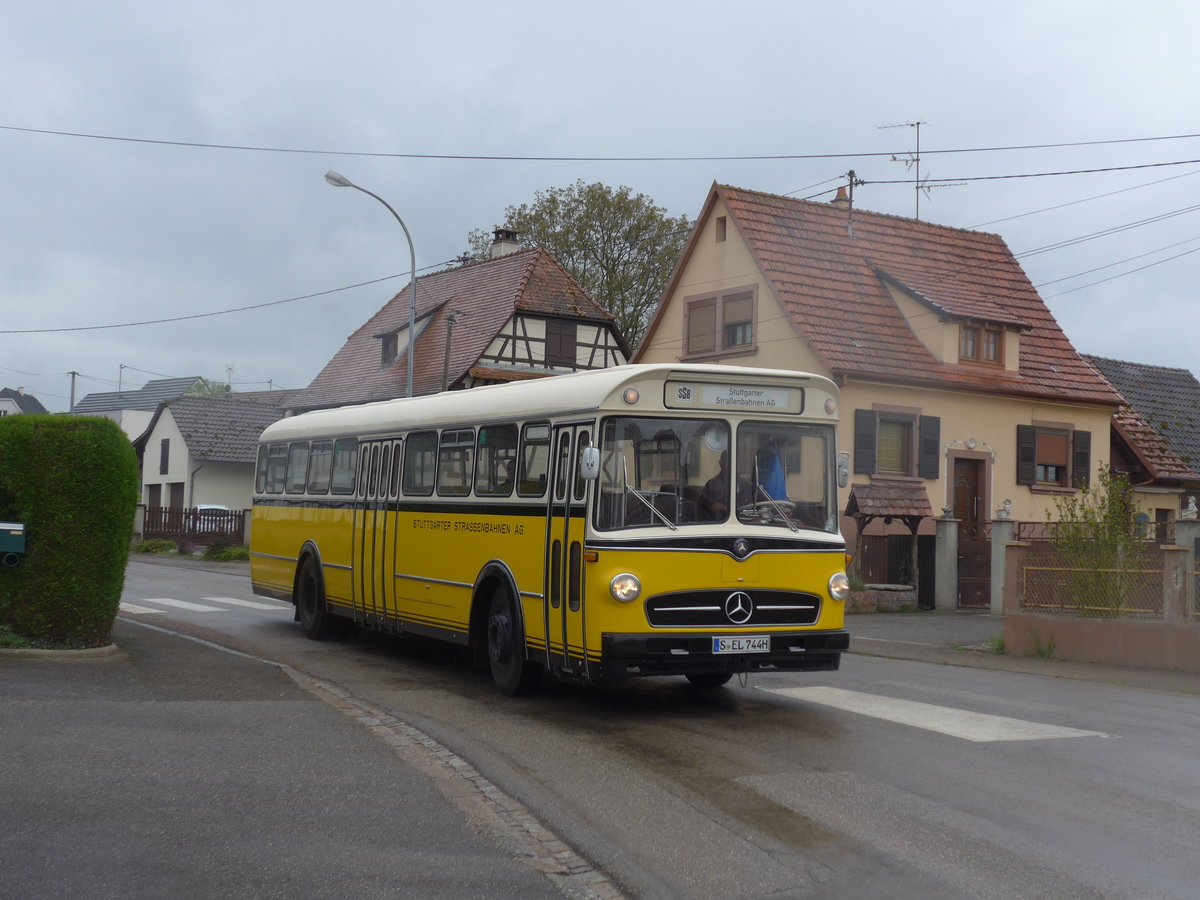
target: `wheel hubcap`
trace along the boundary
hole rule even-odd
[[[505,663],[511,657],[511,626],[508,615],[492,615],[489,620],[488,638],[489,658],[494,663]]]

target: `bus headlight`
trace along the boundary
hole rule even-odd
[[[636,599],[641,593],[641,586],[640,581],[635,575],[628,573],[623,573],[614,577],[610,583],[610,592],[615,599],[621,602],[630,602]]]
[[[848,577],[842,572],[837,572],[829,578],[828,587],[829,594],[834,600],[841,601],[845,601],[848,597],[850,593],[850,585]]]

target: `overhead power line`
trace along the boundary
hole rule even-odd
[[[1176,161],[1085,169],[1063,170],[1046,172],[983,176],[974,176],[949,178],[925,179],[924,183],[931,184],[956,182],[974,182],[1062,176],[1071,175],[1103,173],[1175,166],[1200,164],[1200,158]],[[913,184],[913,179],[895,179],[891,180],[864,180],[859,183],[866,185]]]
[[[1200,248],[1195,248],[1176,255],[1123,272],[1079,286],[1043,296],[1043,300],[1060,296],[1104,283],[1166,263],[1200,251]]]
[[[37,334],[91,331],[142,326],[177,322],[244,312],[316,298],[375,284],[399,277],[405,277],[406,273],[400,273],[327,290],[299,296],[229,309],[149,320],[98,325],[46,328],[22,329],[0,329],[0,334]],[[419,271],[440,267],[448,263],[439,263],[431,266],[422,267]]]
[[[1194,170],[1189,172],[1172,175],[1168,177],[1123,188],[1059,204],[1009,216],[969,226],[973,230],[1034,215],[1113,196],[1123,193],[1156,185],[1198,174],[1200,170]]]
[[[474,161],[585,162],[663,162],[793,160],[889,157],[908,151],[854,152],[807,154],[765,154],[686,156],[673,155],[667,156],[539,156],[484,154],[454,154],[379,152],[279,147],[171,140],[34,128],[11,125],[0,125],[0,130],[74,138],[213,150],[378,158],[457,160]],[[922,154],[955,154],[1065,148],[1197,139],[1200,133],[1162,136],[1004,146],[923,150]]]

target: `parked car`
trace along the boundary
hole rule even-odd
[[[195,518],[193,530],[198,533],[230,533],[235,530],[229,507],[216,504],[198,504],[194,506]]]

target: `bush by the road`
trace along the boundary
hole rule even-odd
[[[55,647],[87,647],[108,645],[122,589],[139,487],[136,455],[127,437],[113,421],[102,418],[19,414],[0,418],[0,520],[25,523],[26,551],[17,567],[0,567],[0,622],[36,646]]]

